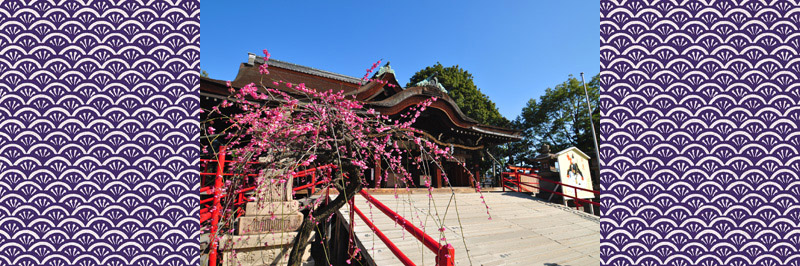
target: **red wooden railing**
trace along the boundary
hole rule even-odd
[[[212,188],[206,188],[206,191],[210,191],[213,195],[211,199],[214,203],[210,207],[212,211],[209,214],[208,207],[205,208],[205,216],[202,208],[201,211],[200,220],[201,224],[205,219],[211,219],[210,242],[209,265],[216,266],[218,247],[218,242],[216,239],[220,215],[222,193],[221,190],[223,182],[224,168],[226,152],[226,146],[221,146],[218,153],[216,173],[201,173],[201,182],[205,181],[202,175],[208,175],[215,174],[214,185]],[[199,204],[203,204],[202,200]]]
[[[454,266],[454,247],[450,244],[442,245],[433,238],[396,213],[366,192],[364,189],[358,192],[374,206],[410,233],[420,241],[423,245],[436,254],[436,266]],[[405,265],[416,265],[389,239],[351,202],[352,213],[356,213],[367,225],[387,246],[392,253]],[[351,225],[353,224],[351,219]]]
[[[575,200],[578,203],[586,203],[597,206],[601,206],[599,202],[597,202],[577,197],[577,192],[578,190],[590,192],[596,195],[600,195],[600,191],[591,190],[570,185],[540,177],[534,169],[521,167],[509,166],[508,168],[514,172],[501,172],[502,178],[503,192],[507,189],[517,192],[522,192],[524,186],[530,187],[558,195]],[[569,188],[573,189],[574,193],[573,195],[567,195],[563,193],[543,188],[538,184],[542,181],[547,182],[555,185],[559,185],[565,189]],[[540,182],[534,183],[521,181],[522,176],[534,178]],[[582,205],[576,204],[576,209],[580,209]],[[509,183],[516,185],[516,188],[506,184]],[[528,173],[523,172],[528,170]]]
[[[222,200],[228,196],[222,189],[225,176],[257,176],[257,174],[247,174],[225,173],[225,164],[237,161],[226,160],[226,146],[221,146],[216,159],[201,159],[201,162],[205,163],[206,169],[200,173],[201,177],[201,184],[205,185],[205,176],[214,176],[214,185],[200,188],[199,192],[213,195],[213,197],[202,200],[199,203],[202,207],[205,203],[206,207],[200,209],[200,224],[211,219],[210,238],[209,266],[216,266],[218,249],[218,243],[214,240],[218,231],[219,221],[221,217],[220,212],[222,208],[221,204]],[[330,171],[325,171],[328,175],[327,178],[317,181],[317,171],[336,167],[330,164],[301,171],[293,174],[293,179],[302,177],[311,176],[309,184],[304,185],[293,188],[293,192],[309,188],[312,195],[315,191],[317,186],[329,182],[330,178]],[[250,186],[237,190],[233,193],[237,198],[233,205],[239,206],[250,201],[245,195],[245,193],[255,190],[256,186]],[[208,172],[208,163],[216,163],[216,172]],[[260,162],[252,161],[247,164],[256,164]],[[241,210],[237,215],[242,215]]]
[[[517,178],[510,183],[515,184],[525,183],[521,181],[521,174],[526,172],[527,170],[529,174],[534,174],[539,171],[532,168],[528,168],[512,166],[506,166],[513,171],[513,177]],[[505,175],[509,172],[501,172],[501,177],[503,177],[500,182],[504,192],[507,189],[517,192],[531,192],[531,191],[519,185],[516,185],[516,187],[512,187],[507,185]],[[537,181],[538,183],[538,178]]]
[[[325,165],[309,169],[298,172],[293,175],[293,178],[298,178],[308,176],[310,175],[311,177],[309,184],[303,185],[293,188],[293,191],[297,191],[305,189],[310,189],[310,193],[314,194],[318,185],[326,183],[330,181],[330,173],[332,172],[327,171],[328,177],[317,182],[317,172],[320,170],[330,169],[334,169],[337,167],[333,164]]]
[[[205,184],[205,176],[214,176],[214,185],[200,188],[200,193],[207,193],[213,195],[213,197],[201,200],[200,204],[210,205],[200,210],[200,223],[211,220],[209,266],[217,266],[218,244],[215,240],[218,230],[222,200],[228,196],[222,189],[225,176],[258,176],[254,174],[246,174],[225,173],[225,164],[237,161],[226,160],[226,147],[221,145],[216,159],[201,159],[208,167],[208,163],[216,163],[216,172],[208,172],[207,167],[201,174],[201,184]],[[436,266],[454,266],[454,248],[451,244],[442,245],[433,238],[396,213],[362,189],[360,194],[395,222],[400,225],[436,254]],[[405,255],[356,207],[352,199],[350,205],[352,209],[350,216],[351,234],[353,233],[353,225],[354,213],[358,215],[367,225],[387,246],[390,250],[405,265],[416,265]],[[325,172],[329,175],[321,180],[317,180],[317,174],[319,170],[329,169],[336,169],[335,165],[330,164],[301,171],[294,174],[293,178],[312,176],[308,184],[298,186],[292,189],[297,191],[309,188],[312,195],[318,185],[329,182],[331,170]],[[233,193],[237,198],[233,206],[241,205],[251,201],[245,197],[245,193],[254,190],[256,186],[250,186],[238,190]],[[255,164],[259,162],[247,162]]]

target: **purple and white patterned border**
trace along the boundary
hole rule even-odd
[[[132,1],[100,1],[52,3],[48,1],[0,1],[0,265],[197,265],[199,257],[198,186],[197,162],[199,154],[198,137],[199,1],[153,1],[146,4]]]
[[[796,1],[603,1],[601,5],[601,136],[601,175],[603,214],[601,221],[601,259],[607,265],[800,265],[800,173],[800,92],[798,80],[800,73],[800,9]]]

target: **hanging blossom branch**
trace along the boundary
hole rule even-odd
[[[226,152],[236,160],[230,166],[229,172],[238,174],[225,181],[223,188],[227,195],[235,195],[235,191],[242,188],[250,182],[256,183],[252,199],[261,205],[272,200],[260,196],[270,185],[290,182],[293,175],[302,169],[319,165],[332,164],[337,166],[323,189],[328,190],[332,188],[339,192],[336,198],[325,204],[321,197],[309,205],[309,212],[301,226],[289,258],[289,265],[299,265],[311,232],[321,221],[327,221],[359,191],[366,185],[365,172],[376,162],[388,165],[382,173],[377,173],[377,183],[393,174],[409,187],[413,183],[411,174],[403,163],[407,161],[426,172],[431,170],[424,161],[430,161],[444,173],[440,160],[457,160],[451,155],[449,147],[440,147],[411,127],[419,116],[437,99],[431,98],[418,104],[395,120],[377,113],[372,109],[365,109],[362,103],[339,92],[321,91],[306,87],[304,83],[294,84],[278,80],[272,81],[271,86],[265,86],[262,78],[261,86],[251,83],[237,90],[227,83],[232,96],[207,112],[209,119],[203,122],[207,138],[212,142],[220,140],[226,142],[232,149]],[[223,204],[221,228],[227,228],[227,232],[233,233],[234,212],[233,197],[228,197]],[[445,241],[443,220],[437,217],[441,241]],[[408,144],[414,145],[420,156],[412,156]],[[269,73],[268,66],[265,62],[259,69],[261,74]],[[429,197],[433,189],[428,178],[423,185],[428,188]],[[360,252],[357,248],[352,247],[351,260]],[[364,79],[379,65],[379,60],[367,72]],[[444,174],[443,179],[453,192],[448,177]],[[250,164],[254,157],[261,159],[259,164]],[[247,180],[247,174],[255,174],[255,180]],[[203,147],[207,153],[216,154],[216,150],[207,151],[209,147]],[[234,110],[230,115],[221,110]],[[271,55],[264,50],[266,60]],[[215,127],[221,124],[225,127],[220,130]],[[211,241],[221,241],[219,235]],[[383,80],[372,80],[386,84]],[[463,162],[458,164],[465,167]]]

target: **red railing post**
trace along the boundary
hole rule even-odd
[[[577,188],[573,187],[574,191],[575,203],[577,211],[578,210],[580,210],[580,206],[578,205],[579,201],[577,195],[578,197],[577,192]]]
[[[436,266],[454,266],[454,248],[451,244],[447,244],[440,247],[437,253],[437,256],[436,260],[437,260]]]
[[[519,172],[516,172],[517,184],[517,189],[518,191],[516,192],[522,192],[522,190],[521,177]]]
[[[217,171],[213,193],[213,208],[211,222],[210,238],[211,244],[210,242],[209,264],[211,266],[216,266],[217,258],[217,251],[218,245],[217,234],[221,208],[222,208],[220,200],[223,181],[222,178],[224,171],[225,158],[226,146],[221,146],[218,152]]]
[[[312,171],[312,180],[311,184],[313,184],[311,188],[311,194],[313,195],[315,191],[316,183],[316,169],[313,173]]]
[[[505,191],[505,174],[501,172],[501,184],[503,191],[504,193]]]

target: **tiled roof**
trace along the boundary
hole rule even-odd
[[[363,82],[360,78],[344,75],[327,71],[291,63],[270,58],[268,62],[267,62],[269,66],[273,66],[299,72],[318,76],[360,85]],[[257,64],[264,64],[264,58],[250,53],[249,55],[255,59],[252,62],[248,60],[248,64],[256,63]]]

